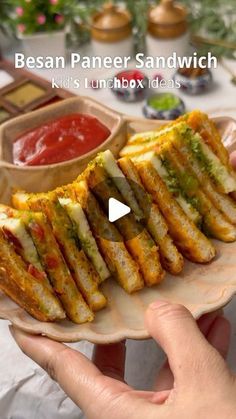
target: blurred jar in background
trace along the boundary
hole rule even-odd
[[[93,54],[104,57],[109,56],[113,57],[118,56],[124,57],[132,55],[133,51],[132,19],[129,13],[126,9],[118,7],[109,2],[104,5],[102,10],[94,15],[92,18],[91,27],[91,39],[93,51]]]
[[[147,46],[147,54],[153,56],[163,56],[166,58],[170,56],[176,51],[177,56],[183,56],[187,54],[189,49],[189,34],[187,18],[187,11],[185,7],[176,3],[172,0],[161,0],[160,4],[151,8],[148,15],[148,23]]]

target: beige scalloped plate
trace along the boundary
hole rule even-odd
[[[144,313],[149,304],[157,299],[163,299],[185,305],[197,319],[205,313],[210,312],[227,304],[236,292],[236,243],[226,244],[216,241],[217,256],[212,263],[204,265],[194,264],[186,261],[183,272],[177,278],[168,274],[161,285],[149,289],[145,289],[131,296],[126,294],[113,280],[108,280],[103,286],[103,290],[108,298],[108,307],[97,314],[94,321],[83,325],[77,325],[68,320],[57,323],[43,323],[34,319],[4,295],[0,292],[0,318],[6,319],[16,326],[27,332],[45,335],[58,341],[71,342],[86,340],[95,343],[112,343],[126,338],[139,339],[145,339],[149,336],[144,324]],[[112,135],[108,143],[110,149],[115,142],[116,151],[123,146],[125,133],[136,132],[154,128],[163,123],[159,121],[150,121],[126,117],[110,110],[93,101],[89,100],[89,109],[99,109],[100,115],[104,113],[103,120],[109,117],[111,125],[114,119],[114,130],[111,126]],[[6,196],[10,195],[11,187],[18,187],[19,174],[9,162],[5,164],[2,160],[0,171],[0,202],[6,202]],[[235,147],[236,141],[236,121],[230,118],[216,118],[215,121],[221,131],[225,145],[232,151]],[[50,166],[42,170],[32,170],[34,182],[29,185],[29,175],[24,184],[24,177],[20,177],[21,187],[35,191],[38,184],[41,191],[47,185],[43,183],[44,176],[50,172]],[[49,119],[49,115],[57,116],[57,110],[62,111],[58,105],[52,105],[46,109],[34,112],[26,117],[27,128],[34,125],[35,120]],[[18,133],[18,127],[24,128],[24,120],[20,117],[2,126],[0,133],[0,143],[6,140],[7,132]],[[57,182],[55,178],[55,164],[53,168],[53,186],[62,182],[63,172],[68,171],[68,162],[57,166],[59,174]],[[75,161],[72,162],[73,166],[71,173],[73,177],[83,169],[85,163],[78,160],[76,173],[75,168]],[[85,112],[90,110],[86,108],[87,98],[77,98],[77,105]],[[70,109],[73,104],[73,112],[76,104],[72,100],[64,101],[64,112],[67,113],[67,102]]]

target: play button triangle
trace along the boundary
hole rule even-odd
[[[110,198],[108,204],[108,217],[110,222],[114,222],[123,217],[131,212],[131,211],[130,207],[129,207],[118,200],[114,198]]]

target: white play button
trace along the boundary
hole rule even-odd
[[[130,207],[129,207],[118,200],[114,198],[109,198],[108,207],[108,217],[110,222],[114,222],[126,215],[130,213],[131,211]]]

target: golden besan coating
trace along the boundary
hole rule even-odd
[[[47,220],[46,216],[42,212],[22,211],[15,210],[6,206],[0,205],[0,213],[5,213],[9,216],[21,219],[25,224],[33,240],[46,273],[47,273],[50,281],[55,293],[60,301],[68,317],[74,322],[80,324],[93,319],[93,314],[92,314],[77,288],[74,280],[66,263],[55,238],[51,227]]]
[[[36,318],[42,321],[63,319],[65,315],[63,308],[70,319],[78,323],[93,320],[95,311],[104,307],[107,299],[100,290],[98,272],[85,250],[79,232],[75,228],[75,223],[60,198],[69,199],[71,203],[79,203],[85,220],[100,254],[109,270],[126,292],[131,293],[140,290],[146,285],[151,286],[163,281],[165,269],[173,275],[181,272],[184,262],[183,256],[196,263],[210,262],[216,254],[215,247],[202,231],[224,242],[235,240],[236,204],[226,192],[232,191],[235,175],[229,165],[228,154],[221,143],[221,139],[213,123],[205,115],[195,111],[159,130],[136,134],[130,138],[121,152],[122,158],[117,163],[109,152],[101,153],[90,163],[85,171],[72,183],[48,193],[28,194],[20,191],[14,194],[12,201],[15,207],[25,211],[17,213],[7,207],[7,217],[19,217],[25,224],[33,240],[42,265],[50,280],[53,291],[47,288],[27,271],[27,264],[0,235],[0,288],[15,301]],[[127,203],[124,194],[128,191],[127,184],[133,190],[136,210],[145,215],[147,211],[139,191],[131,181],[143,187],[150,202],[150,210],[149,217],[144,228],[139,230],[140,221],[134,209],[126,216],[112,223],[108,220],[107,209],[107,201],[111,196],[132,207],[133,201],[130,193],[131,204]],[[176,178],[186,205],[178,201],[178,191],[171,188],[165,178],[165,170]],[[205,155],[202,163],[197,152],[189,142],[195,139]],[[199,223],[194,224],[193,215],[187,208],[189,202],[199,214]],[[194,187],[187,189],[183,182],[185,175],[194,180]],[[120,172],[126,183],[124,188],[120,188],[115,178]],[[205,167],[208,160],[216,169],[224,167],[222,173],[210,173],[211,167]],[[40,240],[40,231],[45,237],[44,242]],[[0,205],[0,215],[6,210]],[[75,222],[80,223],[81,219],[78,215]],[[79,297],[72,292],[72,287],[78,293]],[[94,187],[101,183],[100,191]],[[216,185],[218,174],[220,187]],[[190,136],[184,139],[184,133]],[[132,158],[127,158],[126,153]]]
[[[141,162],[136,164],[141,178],[145,186],[159,207],[168,225],[170,233],[173,238],[175,243],[185,257],[194,262],[205,263],[210,261],[216,256],[216,251],[213,245],[186,215],[176,201],[172,199],[172,197],[166,186],[150,162]]]
[[[147,219],[147,228],[149,232],[152,236],[156,243],[159,247],[161,262],[164,268],[170,273],[175,275],[179,274],[182,270],[184,265],[184,261],[183,257],[174,244],[172,239],[168,232],[168,228],[167,224],[158,207],[154,202],[151,203],[151,207],[148,211],[146,204],[143,199],[143,193],[140,193],[140,187],[139,186],[143,187],[138,171],[131,159],[125,157],[118,160],[118,163],[124,174],[126,175],[127,179],[132,181],[131,186],[133,189],[137,200],[139,204],[144,212]],[[151,201],[152,199],[150,194]]]
[[[164,272],[160,262],[160,259],[158,249],[155,243],[145,228],[137,223],[133,214],[128,214],[128,215],[119,219],[115,224],[123,237],[127,248],[134,259],[138,264],[146,285],[151,286],[160,283],[164,277]],[[88,184],[93,190],[97,191],[98,196],[102,200],[104,204],[108,203],[109,198],[112,197],[121,202],[123,199],[120,193],[112,183],[106,173],[105,169],[95,164],[94,167],[91,167],[87,174],[87,180]]]
[[[49,288],[26,271],[25,266],[20,256],[16,254],[13,248],[4,237],[2,232],[0,230],[0,288],[12,299],[19,305],[24,308],[27,312],[40,321],[53,321],[65,319],[65,314],[57,298]]]

